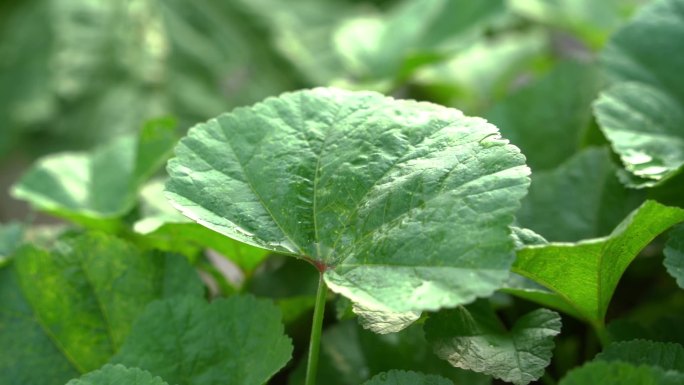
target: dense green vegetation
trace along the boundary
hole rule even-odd
[[[197,0],[136,0],[132,2],[17,0],[0,3],[0,169],[3,194],[0,214],[0,383],[23,385],[224,385],[299,384],[314,385],[659,384],[684,384],[684,86],[684,0],[560,0],[413,0],[391,1],[329,0]]]

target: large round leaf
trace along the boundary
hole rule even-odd
[[[321,88],[286,94],[246,108],[241,108],[194,127],[176,148],[176,157],[169,162],[168,198],[185,215],[214,230],[254,246],[298,256],[314,263],[324,273],[327,285],[365,309],[392,312],[418,311],[459,305],[492,293],[507,277],[513,258],[508,226],[529,184],[529,171],[518,149],[499,137],[497,128],[478,118],[465,117],[461,112],[429,103],[396,100],[371,92],[353,92]]]

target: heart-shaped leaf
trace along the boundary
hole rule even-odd
[[[626,218],[609,236],[573,243],[554,243],[525,247],[517,252],[517,257],[513,270],[554,291],[576,311],[571,314],[576,314],[588,321],[602,325],[606,311],[618,282],[625,270],[641,250],[645,247],[657,236],[673,225],[684,220],[684,209],[665,206],[653,201],[647,201]]]
[[[326,285],[367,309],[398,313],[456,306],[490,294],[506,280],[513,257],[508,225],[529,183],[529,171],[519,150],[499,137],[497,129],[482,119],[465,117],[459,111],[427,103],[397,100],[370,92],[354,92],[322,88],[286,94],[194,126],[176,149],[176,157],[169,162],[170,179],[166,194],[176,208],[204,226],[251,245],[308,259],[325,272]]]
[[[218,299],[209,304],[201,298],[191,297],[177,297],[151,303],[137,319],[127,340],[112,362],[141,368],[161,377],[170,383],[180,385],[262,385],[289,361],[292,351],[291,341],[284,333],[280,312],[274,304],[266,300],[260,300],[250,296],[233,296],[226,299]]]
[[[133,321],[149,302],[162,297],[190,294],[201,297],[204,291],[201,281],[185,260],[180,256],[144,253],[127,243],[112,237],[99,234],[89,234],[60,241],[52,252],[28,246],[19,249],[8,265],[0,270],[0,346],[10,354],[0,354],[0,383],[20,385],[44,384],[49,385],[63,385],[67,380],[101,367],[120,347],[129,333]]]
[[[608,74],[619,83],[602,94],[595,104],[595,113],[602,130],[620,157],[631,177],[626,180],[632,187],[647,187],[656,185],[676,174],[684,162],[684,81],[681,75],[681,69],[684,65],[684,56],[672,53],[681,52],[684,47],[684,0],[661,0],[644,7],[633,20],[614,35],[601,56]]]
[[[89,373],[79,378],[68,382],[67,385],[156,385],[169,385],[159,377],[155,377],[148,372],[137,368],[128,368],[122,365],[112,365],[108,364],[101,369]]]
[[[519,385],[525,385],[541,377],[545,367],[549,364],[554,346],[553,337],[559,333],[561,328],[560,316],[555,312],[545,309],[536,310],[520,318],[510,331],[506,331],[487,301],[478,301],[472,305],[451,310],[443,311],[431,316],[425,324],[426,337],[432,344],[435,353],[456,367],[483,373]]]

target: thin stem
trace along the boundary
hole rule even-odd
[[[320,272],[312,325],[306,375],[305,385],[315,385],[319,354],[320,343],[325,306],[326,302],[327,288],[323,279],[323,272]]]
[[[602,349],[606,347],[610,344],[610,338],[604,325],[603,321],[598,321],[590,323],[598,339]]]

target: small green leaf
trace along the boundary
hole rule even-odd
[[[675,278],[679,287],[684,289],[684,225],[680,225],[673,228],[669,234],[669,239],[663,252],[665,256],[664,264],[669,274]]]
[[[182,294],[203,295],[202,282],[182,257],[141,252],[130,245],[113,237],[97,234],[88,234],[58,242],[54,251],[50,252],[27,245],[18,251],[8,266],[0,269],[0,346],[13,354],[0,354],[0,383],[23,385],[37,384],[61,385],[71,378],[101,367],[119,348],[128,334],[134,319],[153,299]]]
[[[684,56],[679,54],[684,47],[684,15],[681,11],[684,6],[684,0],[660,0],[643,7],[632,21],[626,25],[612,37],[601,55],[608,75],[619,83],[603,93],[594,105],[595,113],[602,130],[620,157],[626,168],[634,177],[627,181],[632,187],[650,187],[661,183],[676,174],[684,163],[684,135],[681,128],[684,123],[684,81],[681,76],[681,69],[684,64]]]
[[[177,297],[151,303],[134,323],[130,336],[111,362],[139,367],[163,378],[172,384],[187,385],[223,384],[228,385],[262,385],[289,361],[292,353],[291,340],[284,334],[280,311],[269,301],[256,299],[250,296],[233,296],[226,299],[218,299],[209,304],[202,299],[191,297]]]
[[[515,216],[519,224],[538,233],[550,241],[567,242],[599,237],[609,234],[620,221],[640,204],[645,197],[643,193],[626,189],[615,176],[617,168],[610,159],[610,154],[607,149],[589,148],[574,155],[554,170],[533,173],[529,194],[523,199],[521,208]]]
[[[657,236],[673,225],[684,220],[684,210],[662,205],[654,201],[647,201],[626,218],[609,236],[573,243],[550,243],[545,245],[531,246],[519,250],[513,270],[518,273],[535,281],[552,290],[559,295],[583,318],[588,321],[602,323],[614,291],[622,274],[639,252]]]
[[[527,163],[535,172],[554,168],[566,160],[579,149],[582,135],[588,126],[591,115],[591,101],[595,98],[599,86],[598,75],[595,66],[573,62],[563,62],[550,72],[535,82],[509,95],[490,110],[485,117],[501,130],[502,135],[521,148],[527,159]]]
[[[136,201],[138,190],[143,182],[163,164],[176,140],[173,131],[174,123],[169,120],[158,120],[147,123],[142,129],[138,138],[131,136],[124,136],[96,149],[90,153],[66,153],[47,156],[39,160],[12,188],[13,197],[28,201],[35,208],[89,227],[109,229],[117,225],[116,220],[132,209]]]
[[[169,385],[159,377],[155,377],[148,372],[137,368],[128,368],[122,365],[112,365],[108,364],[100,369],[84,375],[80,378],[69,381],[66,385]]]
[[[604,361],[619,361],[631,363],[635,365],[644,365],[655,366],[667,371],[672,370],[680,372],[684,375],[684,348],[681,344],[657,342],[644,340],[635,340],[631,341],[614,343],[610,345],[602,352],[596,356],[595,360]]]
[[[667,372],[656,367],[646,366],[637,366],[627,363],[619,361],[609,362],[598,361],[596,362],[591,362],[569,372],[559,383],[559,385],[585,385],[590,384],[613,385],[679,385],[684,383],[684,375],[680,373],[672,371]]]
[[[497,129],[480,119],[465,117],[459,111],[427,103],[391,99],[373,92],[354,92],[322,88],[286,94],[218,117],[194,127],[179,145],[168,167],[171,178],[167,186],[167,196],[182,213],[208,228],[251,245],[304,258],[323,267],[327,286],[368,310],[397,313],[456,306],[493,293],[507,278],[513,255],[509,228],[519,200],[526,193],[529,171],[519,150],[499,137]]]
[[[392,370],[392,371],[380,373],[364,383],[363,385],[453,385],[453,382],[440,376],[432,375],[409,371]]]
[[[525,385],[541,377],[545,367],[549,364],[554,346],[552,338],[560,332],[561,326],[560,316],[556,313],[545,309],[536,310],[518,319],[510,331],[506,331],[487,301],[480,301],[469,306],[440,312],[431,316],[425,324],[426,337],[433,347],[434,352],[441,358],[446,360],[453,366],[487,374],[500,379],[520,385]]]

